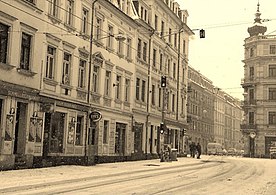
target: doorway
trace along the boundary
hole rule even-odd
[[[119,156],[123,156],[125,153],[125,136],[126,128],[126,124],[120,123],[116,123],[115,141],[115,153],[121,155]]]
[[[43,156],[47,156],[49,152],[50,153],[63,153],[63,143],[64,137],[65,117],[65,113],[57,112],[53,112],[55,113],[46,113],[45,116],[45,126],[44,131],[43,150]]]
[[[16,109],[15,129],[14,143],[14,147],[13,154],[24,154],[25,149],[26,137],[26,133],[27,125],[26,127],[27,117],[27,109],[28,105],[27,103],[17,102]]]

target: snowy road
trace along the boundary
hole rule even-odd
[[[98,194],[102,195],[107,194],[176,194],[207,195],[211,194],[226,195],[238,194],[243,195],[272,195],[276,194],[276,160],[264,159],[255,159],[235,157],[225,157],[203,156],[202,159],[184,158],[180,158],[178,162],[165,163],[161,163],[157,160],[117,163],[103,164],[91,167],[73,166],[66,166],[38,169],[6,171],[0,173],[0,194],[14,194],[18,195],[43,194]]]

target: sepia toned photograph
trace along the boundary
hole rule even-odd
[[[274,0],[87,0],[0,0],[0,194],[9,195],[165,195],[276,195],[276,4]]]

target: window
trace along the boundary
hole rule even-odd
[[[67,0],[66,9],[66,24],[71,25],[72,27],[73,23],[73,14],[74,4],[73,0]]]
[[[120,100],[121,98],[121,76],[119,75],[117,75],[116,80],[116,99]]]
[[[144,42],[143,47],[143,60],[146,61],[147,61],[147,44],[148,43]]]
[[[107,47],[111,49],[113,48],[114,33],[114,29],[113,26],[109,25],[108,26],[108,36],[107,43]]]
[[[127,38],[127,44],[126,42],[127,46],[127,58],[130,59],[131,59],[131,50],[132,40],[129,38]]]
[[[85,88],[85,84],[86,70],[86,61],[82,59],[80,59],[79,66],[79,74],[78,83],[78,87],[83,88]]]
[[[5,25],[1,23],[0,24],[0,63],[7,63],[7,58],[8,46],[9,26]]]
[[[141,59],[141,55],[142,51],[141,53],[142,47],[142,43],[141,39],[138,39],[137,53],[137,57],[140,59]]]
[[[250,48],[250,57],[253,57],[254,55],[254,48]]]
[[[99,66],[94,65],[93,70],[93,92],[97,93],[98,91],[99,77]]]
[[[162,71],[163,67],[162,69],[163,63],[163,55],[164,54],[160,53],[160,60],[159,58],[160,62],[160,71]]]
[[[31,47],[31,40],[32,36],[27,34],[23,32],[22,35],[21,51],[20,64],[20,68],[26,70],[30,70],[30,63]]]
[[[175,33],[174,36],[174,47],[177,48],[177,33]]]
[[[124,50],[124,46],[123,48],[124,45],[122,40],[118,40],[118,54],[123,55],[124,53],[123,54]],[[124,34],[121,32],[119,32],[119,34]]]
[[[125,83],[125,102],[129,102],[130,90],[130,79],[126,78]]]
[[[168,69],[167,67],[168,71],[167,69],[168,75],[169,77],[171,75],[170,71],[171,67],[171,61],[172,60],[168,59]]]
[[[156,94],[155,89],[155,85],[152,85],[151,96],[152,94],[151,98],[152,96],[152,102],[151,100],[152,105],[155,105],[155,94],[156,96],[155,92]]]
[[[158,28],[158,17],[159,16],[155,15],[155,29],[157,32]]]
[[[164,21],[162,21],[161,24],[161,29],[160,36],[163,37],[164,35]]]
[[[249,70],[249,76],[250,78],[254,78],[254,67],[250,67]]]
[[[172,112],[176,111],[175,110],[175,94],[172,94]]]
[[[105,120],[104,121],[103,136],[103,144],[108,144],[108,139],[109,125],[109,121]]]
[[[84,123],[84,117],[82,116],[77,116],[76,130],[76,134],[75,145],[82,145],[82,134]]]
[[[95,32],[96,37],[95,35],[96,40],[100,40],[101,38],[102,29],[101,31],[102,27],[102,19],[101,18],[97,18],[96,21],[96,34]]]
[[[65,52],[64,54],[63,65],[63,73],[62,77],[63,75],[62,83],[68,85],[70,84],[70,76],[71,60],[71,54]]]
[[[254,124],[254,112],[249,112],[249,124]]]
[[[172,41],[171,36],[172,38],[172,30],[173,29],[169,28],[169,43],[173,42]]]
[[[181,113],[184,114],[184,97],[182,97],[181,100]]]
[[[156,49],[153,49],[153,66],[156,67],[156,51],[157,53]]]
[[[270,54],[276,54],[276,45],[270,45]]]
[[[183,54],[186,54],[186,43],[184,39],[183,42]]]
[[[105,81],[105,93],[104,91],[105,95],[105,96],[110,97],[110,93],[111,79],[111,71],[107,70],[106,72]]]
[[[47,51],[46,69],[45,73],[45,77],[50,79],[54,79],[55,62],[56,50],[57,49],[51,46],[48,46]]]
[[[176,78],[176,63],[173,63],[173,78]]]
[[[269,112],[269,124],[276,124],[276,112]]]
[[[269,77],[276,77],[276,65],[269,65]]]
[[[140,80],[138,77],[136,80],[136,100],[139,100],[140,98]]]
[[[50,15],[55,16],[53,17],[58,17],[58,0],[49,0],[49,5],[50,3],[49,8],[50,8],[49,11]]]
[[[269,88],[269,100],[276,100],[276,88]]]
[[[141,91],[142,89],[141,94],[141,101],[144,102],[145,102],[145,98],[146,88],[146,81],[142,80],[142,87]]]
[[[83,34],[87,34],[88,30],[87,27],[88,29],[88,15],[89,11],[87,9],[83,8],[82,13],[82,32]]]

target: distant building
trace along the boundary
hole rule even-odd
[[[223,147],[227,149],[232,147],[238,149],[242,149],[241,141],[242,135],[241,136],[240,126],[242,119],[242,110],[240,106],[240,101],[234,98],[220,89],[214,86],[211,80],[207,78],[198,71],[189,66],[188,75],[189,82],[188,83],[188,120],[189,126],[187,135],[189,142],[199,142],[202,146],[204,152],[206,152],[206,147],[209,142],[216,142],[222,144]]]
[[[276,35],[264,35],[267,28],[263,26],[261,18],[260,19],[259,2],[257,6],[257,11],[255,15],[254,25],[248,28],[249,37],[245,39],[244,50],[244,78],[241,84],[244,89],[244,100],[242,106],[245,112],[243,123],[241,127],[243,133],[243,137],[245,150],[245,155],[253,157],[268,157],[270,145],[276,142],[276,63]]]

